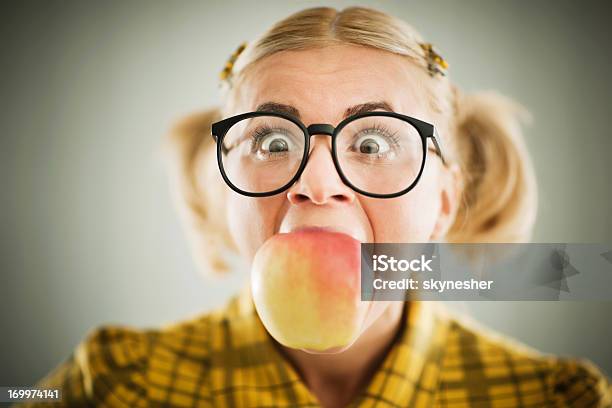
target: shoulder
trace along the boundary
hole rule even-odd
[[[61,402],[51,404],[46,402],[40,403],[24,404],[20,406],[74,406],[95,405],[118,406],[147,406],[143,398],[146,393],[145,376],[149,358],[148,353],[150,349],[150,333],[125,326],[106,325],[90,330],[70,355],[34,386],[38,388],[60,388]]]
[[[494,331],[469,318],[459,317],[450,318],[447,347],[442,360],[441,373],[441,398],[447,402],[453,399],[462,400],[469,404],[487,403],[508,406],[540,406],[605,407],[612,406],[612,390],[609,380],[597,367],[587,360],[561,357],[545,354],[515,340]]]
[[[119,407],[146,407],[152,404],[208,406],[207,383],[211,358],[210,347],[212,329],[220,324],[220,317],[214,313],[208,313],[156,328],[146,329],[117,325],[104,325],[91,330],[78,345],[70,356],[37,385],[47,387],[56,387],[62,390],[63,405],[71,406],[88,404]]]

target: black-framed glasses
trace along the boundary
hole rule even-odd
[[[434,125],[399,113],[383,111],[371,111],[347,117],[335,127],[329,124],[312,124],[306,127],[297,117],[283,113],[256,111],[233,116],[212,124],[212,135],[217,145],[217,160],[221,175],[230,188],[243,195],[254,197],[271,196],[285,191],[299,179],[307,164],[310,153],[310,137],[316,135],[327,135],[331,137],[331,153],[336,170],[344,183],[358,193],[374,198],[392,198],[405,194],[416,186],[423,172],[428,150],[428,138],[433,142],[433,150],[446,165],[441,149],[441,142]]]

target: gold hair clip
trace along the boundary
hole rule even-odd
[[[220,74],[220,78],[223,82],[223,80],[228,80],[232,74],[232,70],[235,62],[239,56],[244,50],[246,48],[247,42],[243,42],[234,52],[229,58]]]
[[[444,71],[448,68],[448,64],[435,50],[431,43],[419,43],[419,44],[426,54],[427,64],[430,75],[433,76],[437,74],[444,76],[446,75]]]

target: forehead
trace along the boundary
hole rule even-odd
[[[419,116],[426,120],[428,101],[425,70],[411,62],[407,57],[368,47],[348,45],[340,45],[308,50],[278,52],[262,59],[249,68],[241,87],[241,98],[237,109],[243,111],[251,111],[264,102],[275,102],[295,106],[304,121],[323,121],[335,123],[341,120],[348,107],[370,102],[386,102],[397,112],[409,115]]]

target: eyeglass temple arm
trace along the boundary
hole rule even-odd
[[[431,136],[433,142],[436,149],[436,152],[440,157],[444,165],[447,165],[447,163],[442,152],[442,141],[437,130],[434,126],[433,130],[433,134]]]
[[[226,155],[228,155],[227,154],[231,148],[227,148],[224,144],[221,144],[221,149],[223,154]],[[212,133],[210,133],[215,143],[218,144],[218,139],[216,135],[211,132]]]

